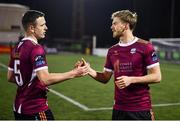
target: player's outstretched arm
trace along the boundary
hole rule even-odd
[[[88,68],[89,72],[89,74],[88,72],[89,76],[90,76],[96,80],[100,82],[105,84],[106,83],[109,81],[112,75],[112,72],[108,72],[104,70],[105,71],[99,72],[91,68],[89,64],[89,70]]]
[[[48,69],[44,69],[44,70],[37,71],[37,75],[40,81],[44,84],[48,86],[49,85],[50,85],[62,82],[66,80],[67,80],[77,77],[83,76],[87,74],[88,73],[88,69],[87,66],[82,66],[84,67],[79,67],[67,72],[63,73],[50,73],[49,74]]]

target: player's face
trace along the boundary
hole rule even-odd
[[[123,37],[123,34],[125,30],[126,26],[125,27],[125,23],[122,23],[119,18],[115,17],[116,18],[113,18],[111,29],[112,29],[113,35],[114,38],[118,38],[119,39],[122,35]]]
[[[34,27],[34,36],[38,39],[44,38],[47,30],[48,29],[46,25],[46,22],[44,17],[40,17],[36,19],[36,25]]]

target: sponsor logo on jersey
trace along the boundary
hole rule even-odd
[[[45,59],[43,55],[39,55],[35,57],[35,66],[40,66],[45,64]]]
[[[156,52],[153,52],[152,55],[152,61],[157,61],[158,60],[158,56]]]

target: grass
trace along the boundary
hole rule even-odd
[[[98,82],[94,80],[87,76],[78,78],[66,81],[62,83],[50,86],[50,88],[55,90],[72,99],[90,108],[112,107],[113,103],[113,95],[114,91],[113,78],[111,79],[109,83],[105,85]],[[159,84],[151,84],[151,90],[152,100],[153,104],[172,103],[180,103],[179,88],[180,82],[178,77],[180,65],[168,63],[168,62],[161,63],[162,77],[162,82]],[[111,110],[93,111],[85,111],[76,106],[69,102],[49,92],[48,95],[48,103],[54,114],[56,119],[63,120],[88,120],[111,120]],[[47,56],[49,68],[49,72],[64,72],[72,69],[75,62],[82,57],[86,59],[91,65],[95,69],[101,71],[103,67],[105,61],[105,57],[89,56],[77,54],[61,54],[59,55],[49,55]],[[6,74],[7,70],[0,66],[0,83],[1,81],[0,90],[0,120],[8,120],[6,119],[12,120],[14,119],[12,111],[12,105],[16,91],[16,86],[13,84],[7,82],[6,78]],[[176,120],[180,119],[179,115],[180,113],[180,105],[175,106],[159,107],[152,107],[155,114],[155,118],[159,120]],[[8,63],[8,55],[4,55],[0,54],[0,62],[7,65]]]

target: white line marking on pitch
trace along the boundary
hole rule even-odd
[[[86,111],[91,111],[106,110],[111,110],[112,108],[111,107],[107,107],[93,108],[89,108],[86,106],[68,97],[67,97],[60,93],[54,90],[50,89],[49,89],[51,92],[60,97],[68,101],[82,109]],[[180,103],[167,103],[165,104],[155,104],[151,106],[156,107],[162,107],[171,106],[175,106],[180,105]]]
[[[58,96],[64,99],[73,104],[86,111],[91,111],[106,110],[112,110],[112,108],[111,107],[107,107],[93,108],[89,108],[86,106],[68,97],[52,89],[49,89],[49,91]],[[151,106],[156,107],[160,107],[171,106],[175,106],[180,105],[180,103],[167,103],[165,104],[155,104]],[[8,68],[5,64],[1,63],[0,62],[0,66],[3,67],[7,69]]]
[[[153,104],[153,107],[162,107],[171,106],[175,106],[180,105],[180,103],[168,103],[164,104]]]
[[[90,110],[89,109],[88,107],[82,104],[81,104],[78,102],[60,93],[52,89],[49,89],[49,91],[58,96],[68,101],[69,102],[71,102],[73,104],[86,111]]]
[[[8,67],[4,64],[0,62],[0,66],[7,69]]]

